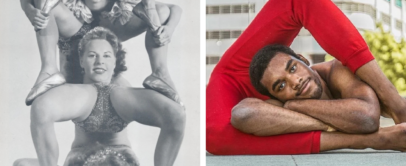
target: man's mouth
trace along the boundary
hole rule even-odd
[[[296,96],[298,96],[302,94],[305,89],[309,89],[305,87],[307,87],[310,80],[310,78],[307,79],[303,82],[299,88],[299,90],[296,94]]]

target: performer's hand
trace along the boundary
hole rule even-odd
[[[163,25],[164,26],[161,26],[154,32],[153,39],[156,44],[160,46],[163,46],[169,43],[171,38],[170,33],[168,31],[167,27]]]
[[[48,15],[42,12],[38,9],[34,8],[28,8],[26,11],[26,15],[31,23],[34,27],[36,30],[40,30],[45,28],[47,26],[49,19]]]

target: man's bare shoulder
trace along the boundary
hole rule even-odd
[[[329,88],[334,96],[341,96],[338,98],[360,97],[364,97],[373,95],[374,93],[372,89],[366,84],[360,80],[360,78],[350,71],[346,66],[342,65],[342,63],[335,59],[332,63],[329,74],[328,79],[326,82],[327,83]]]
[[[339,61],[337,60],[331,60],[331,61],[315,64],[310,67],[317,72],[323,79],[324,80],[328,82],[329,81],[338,77],[349,77],[356,78],[356,76],[346,67]]]
[[[332,68],[333,67],[336,60],[331,60],[333,61],[324,62],[315,64],[310,67],[315,71],[321,76],[323,80],[327,81]]]

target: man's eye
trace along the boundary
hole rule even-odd
[[[96,55],[92,54],[89,54],[88,57],[94,57]]]
[[[105,54],[104,57],[108,58],[111,57],[109,54]]]
[[[285,82],[282,82],[279,87],[279,92],[281,89],[282,91],[285,86]]]
[[[293,67],[292,65],[292,68],[290,70],[291,73],[295,72],[297,67],[296,66],[295,64]]]

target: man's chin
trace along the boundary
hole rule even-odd
[[[318,88],[320,87],[316,88],[315,92],[313,93],[313,97],[311,98],[316,99],[321,99],[323,90],[321,89],[323,88]]]
[[[314,79],[314,81],[316,85],[315,89],[314,90],[313,95],[315,99],[320,99],[322,97],[323,89],[321,83],[319,79]]]

